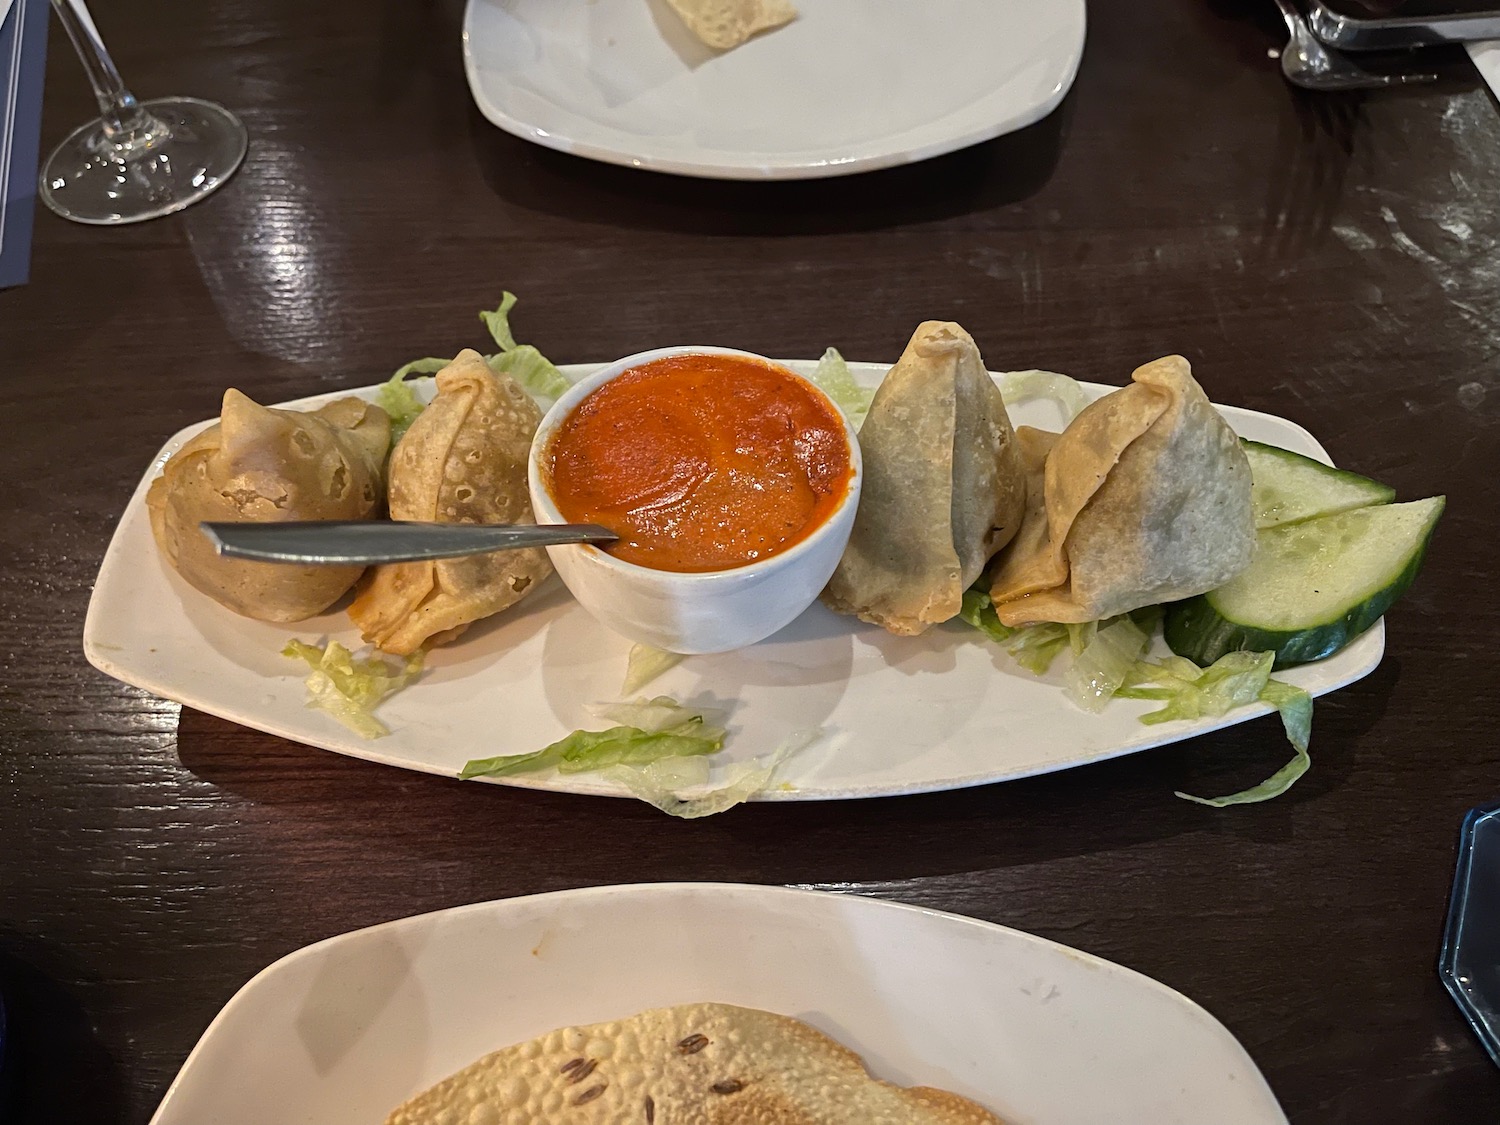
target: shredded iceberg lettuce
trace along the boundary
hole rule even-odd
[[[557,742],[535,752],[470,760],[458,775],[464,780],[482,776],[497,777],[554,766],[560,773],[592,772],[623,764],[644,765],[660,759],[711,754],[721,749],[726,732],[721,728],[706,726],[699,715],[692,720],[664,731],[650,731],[628,726],[616,726],[603,731],[575,731]]]
[[[1097,624],[1092,634],[1076,652],[1075,659],[1065,675],[1064,690],[1069,699],[1084,710],[1099,713],[1126,680],[1135,664],[1140,660],[1150,642],[1150,635],[1128,616],[1124,615]],[[1081,632],[1075,639],[1075,645],[1082,636]]]
[[[553,399],[560,397],[571,386],[559,369],[543,356],[534,346],[517,344],[509,324],[509,312],[518,300],[513,293],[504,291],[500,305],[494,311],[482,311],[479,315],[500,350],[497,354],[485,357],[493,371],[507,373],[532,396]]]
[[[478,314],[501,352],[511,351],[518,346],[510,328],[508,317],[510,311],[519,299],[509,291],[503,291],[500,305],[494,311],[482,311]]]
[[[1142,717],[1142,722],[1152,723],[1221,715],[1236,707],[1258,701],[1276,707],[1296,755],[1290,762],[1265,781],[1242,791],[1217,798],[1204,798],[1177,791],[1182,799],[1215,807],[1266,801],[1284,793],[1310,768],[1309,748],[1313,708],[1312,696],[1304,690],[1270,677],[1274,653],[1232,652],[1203,670],[1185,658],[1170,656],[1158,661],[1139,661],[1117,693],[1120,697],[1163,701],[1163,707]]]
[[[450,364],[453,360],[434,357],[427,357],[409,362],[397,370],[389,382],[398,383],[407,379],[412,375],[423,376],[430,376],[434,375]]]
[[[1036,398],[1044,398],[1056,403],[1062,412],[1064,425],[1072,421],[1089,402],[1087,396],[1078,382],[1067,376],[1058,373],[1040,370],[1007,372],[1001,376],[1000,388],[1006,405],[1010,406]]]
[[[559,369],[543,356],[533,345],[517,345],[509,324],[509,313],[518,300],[513,293],[505,291],[499,306],[494,311],[482,311],[478,314],[500,350],[495,354],[484,357],[493,371],[507,373],[533,397],[547,399],[558,398],[570,385]],[[404,364],[377,392],[377,402],[392,418],[392,448],[426,406],[407,381],[411,375],[432,376],[450,363],[451,359],[428,357]]]
[[[1273,653],[1232,652],[1226,655],[1207,668],[1200,668],[1190,660],[1176,656],[1167,656],[1158,661],[1140,661],[1117,693],[1120,697],[1163,701],[1162,707],[1142,717],[1142,723],[1155,724],[1179,719],[1190,720],[1208,716],[1222,716],[1232,709],[1256,701],[1268,681],[1274,657]]]
[[[512,350],[485,358],[493,371],[507,373],[525,390],[535,398],[554,400],[562,395],[570,385],[559,369],[548,360],[533,345],[522,345]]]
[[[769,755],[727,768],[725,782],[712,790],[684,795],[707,784],[712,772],[706,756],[721,750],[727,731],[708,723],[712,712],[685,707],[669,697],[662,697],[594,706],[591,712],[621,724],[600,732],[577,731],[536,752],[469,761],[459,775],[462,779],[505,776],[550,767],[564,773],[599,771],[603,778],[624,786],[634,795],[675,817],[694,818],[716,814],[743,802],[769,785],[781,762],[822,735],[820,730],[798,732]]]
[[[718,719],[718,713],[707,709],[686,707],[668,696],[658,696],[648,699],[598,704],[589,707],[590,712],[603,719],[653,732],[676,727],[695,718],[706,721]]]
[[[1064,651],[1071,648],[1074,634],[1067,625],[1055,623],[1039,623],[1015,629],[1012,638],[1005,647],[1014,660],[1025,669],[1038,676],[1048,672],[1055,658]]]
[[[964,592],[959,618],[982,632],[991,640],[999,644],[1023,667],[1037,675],[1042,675],[1049,669],[1054,658],[1072,643],[1072,635],[1069,626],[1051,623],[1015,628],[1006,626],[999,621],[988,592],[977,584]]]
[[[644,644],[634,644],[629,652],[625,677],[621,692],[626,696],[634,694],[685,659],[682,655]]]
[[[1260,700],[1276,708],[1282,720],[1286,736],[1293,746],[1305,757],[1310,743],[1313,712],[1313,699],[1310,693],[1293,685],[1271,678],[1262,690]]]
[[[373,739],[389,734],[389,728],[373,716],[372,708],[420,675],[425,655],[420,649],[399,666],[393,666],[378,657],[357,658],[346,648],[334,640],[321,647],[294,638],[282,649],[282,655],[303,660],[311,670],[305,681],[308,693],[307,706],[325,711],[361,737]]]
[[[868,411],[874,391],[860,386],[854,379],[845,360],[836,348],[829,347],[820,359],[810,379],[834,401],[848,418],[852,428],[858,431]]]
[[[645,765],[661,759],[711,754],[721,749],[727,732],[721,727],[708,725],[704,711],[686,708],[667,697],[595,708],[596,713],[619,724],[603,731],[575,731],[555,743],[534,752],[470,760],[459,774],[461,780],[483,776],[498,777],[554,766],[561,773],[591,772],[619,765]]]
[[[682,796],[682,789],[707,782],[706,760],[700,770],[686,769],[670,758],[641,767],[620,766],[605,771],[604,777],[623,785],[640,799],[675,817],[693,819],[715,814],[742,803],[769,786],[777,769],[786,758],[816,741],[823,733],[821,729],[796,732],[770,754],[729,768],[726,783],[709,791],[692,796]]]
[[[1206,669],[1173,654],[1154,661],[1144,657],[1162,618],[1162,608],[1154,606],[1085,626],[1045,623],[1014,629],[1000,622],[988,594],[978,584],[964,593],[960,618],[1000,645],[1022,666],[1041,676],[1060,652],[1070,649],[1074,657],[1064,679],[1065,694],[1080,708],[1097,713],[1114,697],[1160,701],[1164,705],[1140,718],[1146,724],[1220,716],[1237,707],[1260,701],[1276,708],[1296,753],[1292,761],[1264,782],[1240,792],[1217,798],[1204,798],[1178,792],[1178,797],[1216,807],[1265,801],[1282,794],[1311,767],[1308,753],[1314,700],[1305,690],[1271,678],[1274,653],[1230,652]]]
[[[964,591],[959,616],[963,621],[985,633],[989,638],[997,643],[1005,643],[1016,631],[1000,622],[993,606],[992,600],[987,592],[976,586]]]
[[[392,449],[396,445],[415,419],[425,408],[425,403],[417,394],[408,378],[410,374],[430,375],[446,366],[449,361],[433,358],[428,358],[414,361],[403,366],[385,383],[381,385],[377,393],[377,403],[390,417],[392,430],[391,437]]]

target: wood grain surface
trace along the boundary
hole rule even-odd
[[[595,164],[524,144],[484,122],[461,73],[458,0],[99,0],[94,15],[138,95],[198,94],[240,112],[252,136],[245,168],[226,190],[180,216],[110,231],[38,214],[32,283],[0,294],[0,661],[0,984],[10,1018],[3,1114],[18,1122],[144,1123],[215,1012],[255,971],[307,942],[399,916],[493,898],[614,882],[703,878],[816,886],[939,907],[1027,930],[1124,963],[1187,993],[1223,1021],[1255,1058],[1295,1124],[1500,1121],[1500,1080],[1438,982],[1435,966],[1463,810],[1500,796],[1500,608],[1495,565],[1500,449],[1500,113],[1461,55],[1440,56],[1441,84],[1376,95],[1303,95],[1285,86],[1268,51],[1285,40],[1271,4],[1176,0],[1095,3],[1078,83],[1057,113],[1023,132],[918,166],[821,183],[743,184],[676,179]],[[865,802],[750,806],[699,823],[676,822],[639,803],[470,785],[362,763],[237,728],[111,681],[86,665],[79,640],[92,579],[122,505],[162,439],[215,410],[227,385],[269,402],[373,381],[408,359],[484,342],[473,311],[519,292],[522,334],[558,362],[602,360],[689,337],[776,355],[893,360],[918,320],[961,320],[995,369],[1040,366],[1117,384],[1140,362],[1181,351],[1215,400],[1283,414],[1316,433],[1339,463],[1393,484],[1405,500],[1445,492],[1450,503],[1420,580],[1391,618],[1386,659],[1371,677],[1318,703],[1311,772],[1286,798],[1217,812],[1175,799],[1172,790],[1223,791],[1263,778],[1288,753],[1273,719],[1086,769],[956,793]],[[93,113],[81,69],[53,27],[43,149]]]

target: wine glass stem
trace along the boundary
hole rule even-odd
[[[135,97],[125,85],[93,22],[84,0],[52,0],[52,5],[85,69],[99,105],[105,135],[110,141],[125,140],[147,128],[149,117],[139,106]]]

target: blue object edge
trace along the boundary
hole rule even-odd
[[[16,0],[0,29],[0,289],[25,283],[29,279],[33,220],[38,190],[37,176],[48,19],[51,11],[48,0]]]
[[[1466,814],[1460,832],[1459,852],[1439,966],[1439,976],[1492,1061],[1500,1067],[1500,928],[1493,924],[1500,915],[1500,802],[1474,808]]]

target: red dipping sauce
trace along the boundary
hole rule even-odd
[[[809,535],[842,503],[852,478],[851,453],[842,418],[836,408],[796,375],[767,361],[736,355],[682,354],[654,359],[605,383],[588,395],[556,429],[542,461],[550,495],[566,521],[600,523],[622,536],[604,550],[622,560],[658,570],[696,572],[742,567],[783,552]]]

